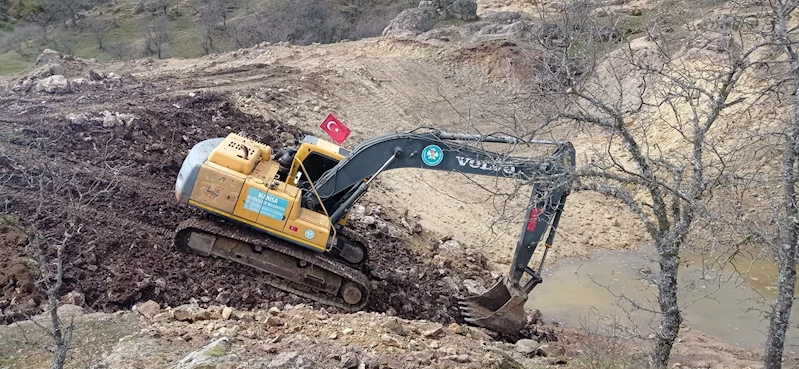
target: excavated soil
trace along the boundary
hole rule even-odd
[[[230,262],[180,253],[172,248],[172,232],[179,222],[200,212],[176,202],[174,195],[174,180],[184,157],[193,144],[205,139],[242,131],[263,142],[279,146],[290,135],[300,139],[304,134],[294,127],[242,113],[221,96],[203,93],[176,96],[168,92],[167,82],[141,83],[128,81],[122,86],[84,85],[75,93],[59,96],[34,94],[0,99],[0,144],[0,177],[6,182],[0,194],[10,213],[19,217],[18,227],[26,227],[34,220],[25,217],[35,213],[37,200],[43,195],[48,213],[66,214],[69,195],[48,193],[41,194],[29,180],[31,176],[41,172],[44,164],[78,184],[72,194],[98,185],[116,184],[111,192],[100,197],[78,215],[83,227],[68,248],[62,295],[74,290],[84,294],[87,307],[93,310],[108,311],[129,308],[139,301],[152,300],[173,306],[187,303],[195,297],[205,304],[225,304],[242,309],[312,302],[267,286],[255,272]],[[456,291],[441,280],[441,272],[432,265],[424,263],[401,241],[374,230],[361,229],[369,242],[372,292],[367,310],[392,314],[409,319],[427,319],[447,324],[461,318],[454,306]],[[24,253],[24,235],[12,227],[3,227],[0,239],[0,284],[4,295],[0,303],[6,322],[16,320],[31,312],[19,308],[19,303],[33,298],[37,306],[40,298],[33,288],[29,260]],[[135,115],[132,123],[103,128],[103,114],[105,110]],[[58,235],[64,223],[51,221],[44,223],[50,233]],[[82,113],[88,120],[68,120],[66,115]]]

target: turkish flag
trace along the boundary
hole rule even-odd
[[[332,114],[329,114],[320,126],[320,128],[326,132],[337,144],[341,145],[347,138],[351,133],[349,129],[342,123]]]

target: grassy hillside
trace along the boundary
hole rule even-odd
[[[145,0],[0,0],[0,75],[12,74],[27,68],[43,48],[51,48],[85,58],[95,58],[99,60],[124,60],[142,57],[174,57],[191,58],[214,52],[222,52],[250,46],[266,41],[275,42],[287,41],[296,44],[326,43],[377,36],[394,16],[404,9],[415,6],[417,1],[407,0]]]

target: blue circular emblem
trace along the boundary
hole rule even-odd
[[[444,156],[443,151],[439,146],[435,145],[429,145],[423,149],[421,154],[422,160],[426,165],[431,166],[435,166],[439,165],[442,161]]]
[[[309,229],[304,232],[305,237],[309,239],[313,239],[315,236],[315,232],[311,229]]]

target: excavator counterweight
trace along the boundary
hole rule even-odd
[[[536,270],[529,267],[530,260],[540,242],[550,248],[570,187],[575,158],[573,146],[567,142],[526,140],[505,136],[480,136],[419,129],[382,135],[365,141],[351,151],[313,136],[307,136],[298,148],[286,148],[273,152],[271,147],[237,134],[199,142],[185,159],[176,182],[176,199],[214,215],[216,219],[189,219],[176,232],[176,247],[203,255],[228,259],[267,273],[267,283],[283,290],[350,311],[356,311],[364,306],[370,293],[368,278],[359,271],[368,260],[368,250],[363,239],[346,226],[349,210],[368,189],[373,179],[383,171],[399,168],[412,168],[509,178],[532,186],[532,193],[526,209],[526,217],[508,275],[483,294],[463,299],[460,304],[467,322],[502,333],[516,332],[526,324],[524,304],[530,291],[541,281],[540,272],[544,259]],[[521,157],[488,151],[468,142],[551,147],[547,155],[539,157]]]

